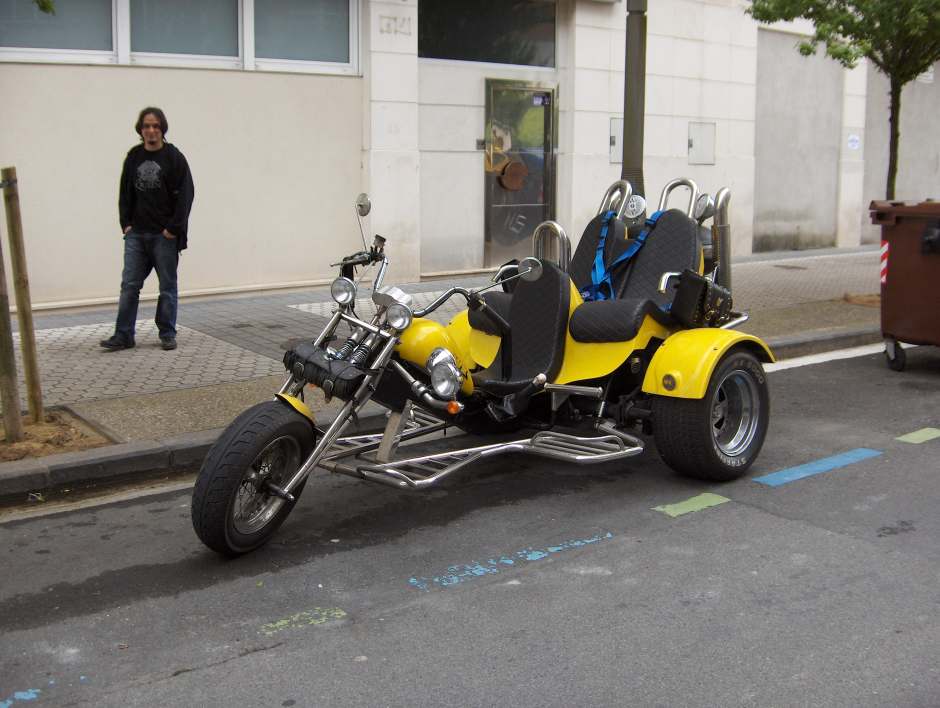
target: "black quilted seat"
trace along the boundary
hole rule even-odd
[[[569,264],[569,275],[580,293],[592,284],[591,274],[604,221],[604,213],[594,217],[585,228],[581,238]],[[605,263],[611,263],[626,249],[629,243],[626,239],[626,227],[621,220],[614,218],[609,225],[604,248]],[[612,282],[615,292],[623,285],[622,280],[627,270],[627,263],[612,272]]]
[[[649,299],[661,307],[667,307],[671,302],[674,294],[669,291],[663,294],[658,292],[660,277],[667,272],[680,272],[686,269],[699,271],[701,257],[697,224],[677,208],[663,212],[651,230],[646,242],[634,257],[631,272],[623,287],[617,293],[617,297],[624,299],[638,298]]]
[[[672,318],[649,299],[634,298],[626,300],[613,300],[585,302],[577,308],[570,319],[569,330],[574,340],[585,343],[614,342],[627,341],[635,337],[645,317],[649,315],[665,326],[673,324]]]
[[[484,292],[482,296],[488,308],[495,312],[505,320],[509,321],[510,304],[512,300],[512,294],[500,291]],[[469,322],[472,328],[482,331],[488,334],[499,336],[501,334],[498,328],[487,315],[478,310],[469,309]]]
[[[570,283],[568,275],[549,262],[542,261],[543,271],[540,278],[533,282],[520,280],[511,298],[508,320],[511,333],[508,344],[504,338],[502,346],[509,345],[509,372],[501,371],[501,357],[488,369],[473,375],[475,387],[497,395],[505,395],[521,390],[539,373],[544,373],[550,381],[556,376],[562,365],[567,328],[570,299]]]
[[[697,224],[678,209],[662,213],[651,229],[645,243],[631,260],[629,274],[618,290],[616,280],[613,280],[617,298],[612,300],[586,302],[579,306],[572,315],[569,327],[573,338],[581,342],[607,342],[628,341],[635,336],[645,316],[649,315],[664,325],[673,323],[667,311],[673,297],[673,292],[658,293],[659,282],[663,274],[669,272],[680,272],[686,269],[698,271],[700,256]]]

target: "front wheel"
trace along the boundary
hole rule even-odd
[[[234,556],[249,552],[266,542],[290,513],[304,485],[299,485],[292,493],[295,501],[289,502],[271,493],[267,487],[268,482],[283,488],[315,446],[314,427],[300,414],[278,401],[268,401],[254,406],[243,413],[227,428],[209,451],[196,480],[191,509],[193,526],[200,540],[209,548],[225,555]]]
[[[769,395],[766,375],[758,359],[745,350],[732,350],[716,366],[703,399],[684,399],[656,396],[653,401],[654,435],[660,456],[672,468],[681,474],[708,481],[729,481],[741,477],[758,456],[765,438],[769,421]]]

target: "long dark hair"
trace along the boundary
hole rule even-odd
[[[142,130],[143,120],[146,115],[151,114],[155,116],[159,122],[164,138],[168,130],[168,123],[165,114],[160,108],[149,106],[141,110],[135,125],[135,131],[142,137]]]

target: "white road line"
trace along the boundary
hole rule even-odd
[[[884,352],[884,343],[877,343],[862,346],[827,352],[788,359],[764,365],[765,371],[772,372],[833,361],[858,357]],[[917,345],[902,344],[903,348],[907,349]]]

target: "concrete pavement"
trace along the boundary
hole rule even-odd
[[[91,450],[0,464],[0,497],[25,499],[27,492],[129,475],[156,474],[195,467],[223,428],[243,409],[272,395],[283,381],[282,354],[293,340],[314,338],[329,317],[332,305],[327,287],[296,291],[180,300],[178,350],[162,352],[152,319],[154,303],[141,304],[136,349],[106,353],[97,342],[112,333],[115,307],[34,315],[45,405],[65,407],[112,439],[115,444]],[[739,329],[765,338],[779,358],[876,341],[880,338],[878,301],[859,297],[879,291],[879,254],[875,247],[757,255],[734,261],[733,286],[736,308],[749,311],[752,319]],[[414,295],[417,308],[423,306],[456,281],[465,286],[483,285],[487,276],[399,285]],[[447,322],[463,305],[457,297],[434,313],[433,318]],[[316,414],[327,417],[337,408],[313,401]],[[366,291],[360,314],[372,306]],[[386,280],[394,284],[394,263]]]

